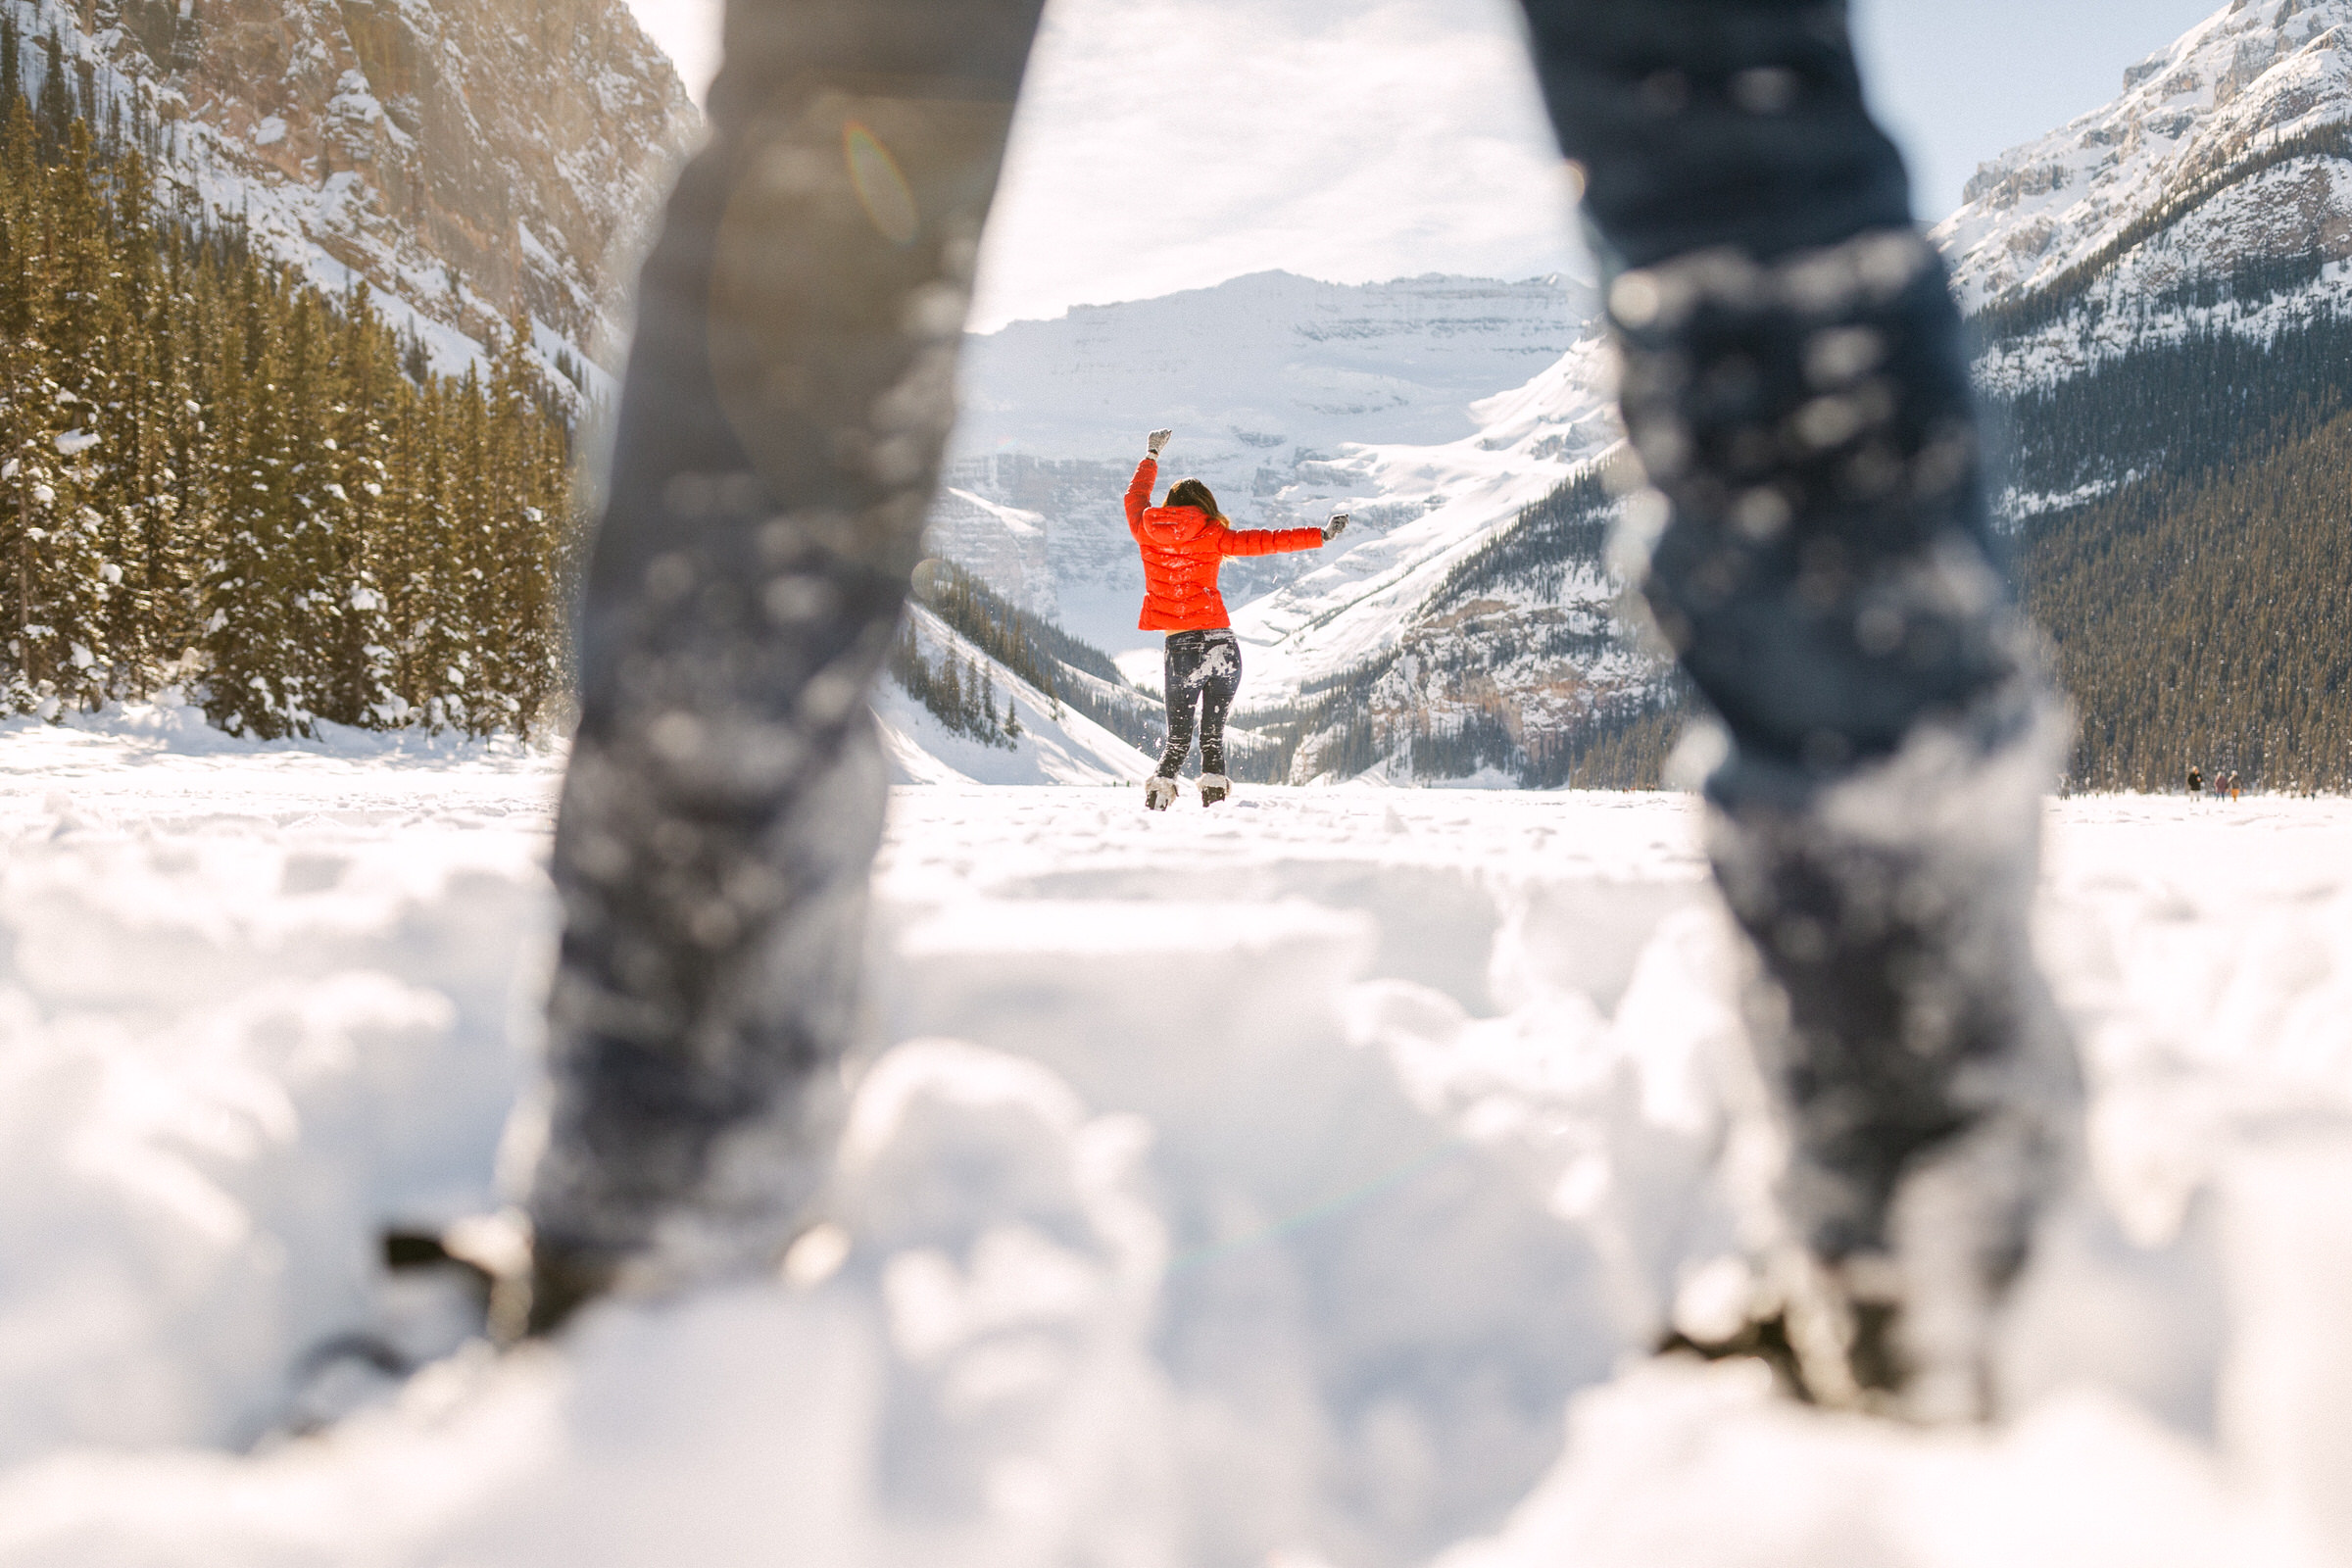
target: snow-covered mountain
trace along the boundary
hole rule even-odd
[[[668,169],[700,125],[673,69],[617,0],[0,0],[22,42],[19,64],[27,94],[57,70],[91,122],[135,135],[157,165],[160,200],[244,223],[251,237],[332,290],[365,280],[394,319],[416,326],[444,369],[464,364],[486,331],[519,307],[528,311],[543,355],[587,362],[612,344],[627,281],[610,264],[653,210]]]
[[[1120,502],[1149,428],[1176,428],[1160,478],[1202,477],[1241,527],[1298,526],[1347,509],[1351,529],[1329,550],[1228,563],[1223,583],[1249,669],[1237,720],[1271,737],[1246,760],[1279,777],[1466,775],[1545,753],[1603,710],[1652,702],[1663,672],[1615,614],[1620,586],[1603,566],[1600,541],[1614,505],[1594,479],[1617,440],[1611,361],[1591,284],[1557,276],[1510,283],[1435,275],[1366,286],[1339,286],[1274,272],[1151,301],[1076,310],[1056,321],[1017,323],[966,344],[961,419],[945,491],[932,516],[932,549],[972,568],[1004,595],[1111,652],[1138,685],[1157,688],[1159,636],[1134,629],[1142,579]]]
[[[1984,165],[1966,187],[1967,203],[1933,232],[1952,262],[1964,309],[1977,314],[1993,342],[1979,370],[1986,389],[2000,395],[2051,384],[2144,345],[2219,330],[2267,339],[2289,321],[2351,305],[2352,299],[2352,0],[2233,0],[2168,48],[2129,69],[2118,99]]]
[[[1175,427],[1162,478],[1201,477],[1240,526],[1293,526],[1349,508],[1355,520],[1337,563],[1321,553],[1230,564],[1225,596],[1235,607],[1341,565],[1340,575],[1295,592],[1268,631],[1285,635],[1351,595],[1352,587],[1467,539],[1544,494],[1614,439],[1591,284],[1557,276],[1511,283],[1437,275],[1348,287],[1270,271],[1150,301],[1075,309],[1055,321],[1018,322],[967,342],[961,378],[962,408],[944,499],[934,517],[935,546],[1110,652],[1157,643],[1134,630],[1141,579],[1120,501],[1150,428]]]
[[[1469,405],[1476,430],[1445,443],[1397,442],[1352,446],[1317,467],[1316,476],[1342,491],[1336,504],[1355,509],[1340,548],[1300,557],[1294,580],[1236,605],[1235,627],[1260,654],[1252,673],[1259,691],[1290,691],[1336,674],[1392,649],[1450,573],[1523,514],[1578,474],[1592,472],[1601,455],[1621,438],[1614,412],[1614,361],[1594,322],[1575,346],[1526,383]],[[1371,523],[1359,539],[1356,523]]]

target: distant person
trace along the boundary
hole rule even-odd
[[[2186,777],[2186,789],[2192,803],[2201,799],[2204,786],[2204,775],[2199,767],[2192,763],[2188,769]]]
[[[1648,487],[1629,504],[1649,612],[1730,739],[1705,787],[1715,874],[1755,957],[1750,1040],[1788,1150],[1753,1309],[1784,1327],[1814,1398],[1928,1419],[1972,1418],[1991,1408],[1990,1327],[2080,1138],[2079,1070],[2028,940],[2042,793],[2064,750],[2057,710],[1997,563],[1960,321],[1939,260],[1915,227],[1901,160],[1866,112],[1842,5],[1805,0],[1522,0],[1549,117],[1576,167],[1623,364],[1622,412]],[[953,421],[953,374],[977,250],[1043,0],[730,0],[706,146],[681,174],[643,275],[601,527],[587,570],[579,638],[580,710],[551,863],[565,922],[551,1002],[543,1151],[525,1201],[534,1231],[527,1292],[507,1318],[543,1333],[600,1292],[661,1290],[770,1270],[828,1171],[887,781],[865,698],[889,651]]]
[[[1164,811],[1178,797],[1177,777],[1191,751],[1198,711],[1201,771],[1199,786],[1204,808],[1227,799],[1232,785],[1225,770],[1224,726],[1242,676],[1241,649],[1217,585],[1222,561],[1229,556],[1256,556],[1319,548],[1344,530],[1349,514],[1336,513],[1322,528],[1233,529],[1204,482],[1187,477],[1170,488],[1161,506],[1150,505],[1160,453],[1173,431],[1153,430],[1124,499],[1128,523],[1142,557],[1147,591],[1138,628],[1166,632],[1163,676],[1168,731],[1158,768],[1146,785],[1146,808]]]

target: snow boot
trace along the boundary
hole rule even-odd
[[[1716,802],[1709,850],[1730,909],[1760,958],[1750,979],[1749,1032],[1761,1102],[1786,1140],[1787,1165],[1766,1207],[1778,1210],[1761,1296],[1779,1311],[1806,1392],[1819,1402],[1936,1423],[1985,1419],[1996,1407],[1988,1349],[2000,1306],[2025,1264],[2037,1213],[2076,1166],[2082,1091],[2070,1039],[2031,957],[2028,906],[2036,871],[2041,784],[2064,738],[2063,724],[2044,710],[1989,744],[1960,726],[1923,725],[1898,753],[1798,803]]]
[[[1791,1250],[1770,1259],[1744,1264],[1726,1258],[1693,1278],[1677,1297],[1669,1324],[1653,1353],[1714,1361],[1738,1358],[1757,1360],[1769,1368],[1780,1392],[1802,1402],[1832,1408],[1902,1414],[1911,1364],[1898,1343],[1901,1318],[1899,1279],[1889,1259],[1876,1255],[1828,1266],[1801,1251]],[[1739,1276],[1739,1296],[1728,1299],[1716,1276],[1721,1270]]]
[[[1229,798],[1231,791],[1231,780],[1223,774],[1203,773],[1198,781],[1203,807],[1213,806]]]
[[[1147,781],[1145,804],[1150,810],[1165,810],[1174,803],[1178,794],[1178,786],[1174,779],[1155,775]]]

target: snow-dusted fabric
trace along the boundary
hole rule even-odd
[[[953,379],[971,270],[1041,0],[798,0],[734,8],[711,106],[711,141],[682,173],[644,273],[605,513],[588,571],[580,651],[582,717],[563,795],[553,868],[566,915],[551,1012],[545,1145],[528,1200],[537,1241],[535,1315],[544,1326],[572,1300],[629,1275],[698,1278],[766,1265],[790,1238],[830,1157],[828,1087],[854,1028],[868,869],[880,835],[885,778],[865,699],[900,614],[953,414]]]
[[[1224,726],[1243,674],[1240,641],[1229,629],[1172,633],[1166,640],[1163,672],[1168,734],[1156,772],[1163,778],[1175,778],[1192,751],[1197,713],[1203,776],[1225,774]]]
[[[1157,474],[1157,460],[1148,457],[1138,466],[1125,497],[1126,515],[1141,554],[1146,577],[1146,596],[1138,628],[1166,631],[1207,630],[1228,627],[1231,621],[1217,586],[1222,560],[1231,556],[1257,556],[1321,548],[1325,540],[1320,528],[1238,529],[1195,507],[1151,507],[1148,502]]]
[[[1620,265],[1642,266],[1722,246],[1763,257],[1831,244],[1869,229],[1906,226],[1910,220],[1908,183],[1899,154],[1866,110],[1842,8],[1800,0],[1524,0],[1545,105],[1566,151],[1585,165],[1584,210]]]
[[[1839,12],[1771,0],[1525,0],[1554,124],[1591,178],[1586,209],[1602,241],[1627,427],[1651,488],[1630,504],[1651,614],[1729,733],[1728,755],[1708,779],[1716,874],[1761,964],[1750,1023],[1761,1082],[1789,1152],[1773,1226],[1814,1276],[1892,1301],[1902,1318],[1882,1376],[1922,1415],[1965,1414],[1982,1407],[1985,1319],[2021,1264],[2034,1217],[2064,1168],[2078,1117],[2078,1070],[2033,964],[2026,912],[2037,858],[2040,793],[2056,768],[2062,725],[1996,561],[1958,315],[1940,262],[1911,227],[1901,161],[1869,119]],[[1867,1326],[1854,1314],[1813,1345],[1841,1353]],[[1857,1373],[1858,1360],[1818,1367],[1832,1393]]]

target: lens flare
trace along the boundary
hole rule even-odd
[[[948,564],[935,557],[918,562],[910,576],[910,589],[917,599],[925,603],[934,603],[942,589],[950,585],[951,579]]]
[[[879,232],[894,245],[905,246],[913,241],[920,222],[914,198],[893,156],[871,130],[858,122],[849,121],[844,127],[844,152],[852,182],[866,215]]]

